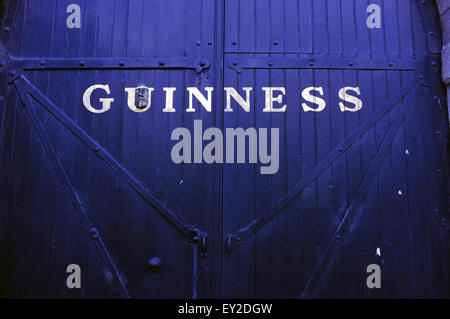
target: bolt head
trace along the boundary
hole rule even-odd
[[[160,270],[162,266],[162,262],[160,258],[158,257],[153,257],[149,259],[148,263],[148,267],[149,267],[151,271],[155,272]]]

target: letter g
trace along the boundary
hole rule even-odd
[[[114,100],[114,98],[100,98],[99,100],[102,104],[102,108],[100,109],[96,109],[91,105],[91,101],[90,100],[92,92],[96,89],[100,89],[104,90],[107,94],[111,94],[110,93],[109,85],[101,85],[97,84],[91,86],[87,89],[86,90],[83,96],[83,103],[86,108],[90,111],[94,113],[103,113],[109,110],[111,104]]]

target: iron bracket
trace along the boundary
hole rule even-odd
[[[230,259],[232,256],[234,246],[241,245],[242,243],[241,238],[236,234],[232,234],[230,233],[225,236],[225,256]]]
[[[205,258],[208,256],[207,247],[208,240],[208,236],[205,232],[195,229],[197,230],[194,230],[193,236],[190,241],[191,243],[199,245],[199,249],[200,257]]]
[[[23,69],[12,63],[10,57],[6,55],[0,60],[0,70],[6,74],[7,84],[11,84],[20,77],[23,71]]]

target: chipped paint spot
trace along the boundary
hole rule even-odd
[[[376,250],[376,255],[381,257],[381,251],[380,247],[377,247]]]
[[[406,149],[405,152],[406,155],[409,155],[410,154],[408,149]]]
[[[182,185],[183,184],[183,180],[180,180],[179,185]]]
[[[111,284],[113,281],[114,277],[110,270],[106,268],[103,268],[103,272],[104,278],[105,278],[107,282]]]
[[[402,195],[403,194],[401,190],[399,190],[398,193],[398,195]]]

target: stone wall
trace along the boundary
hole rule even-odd
[[[447,87],[448,112],[450,121],[450,74],[450,0],[436,0],[438,7],[441,22],[442,34],[442,41],[443,45],[442,52],[442,77],[443,81]]]

